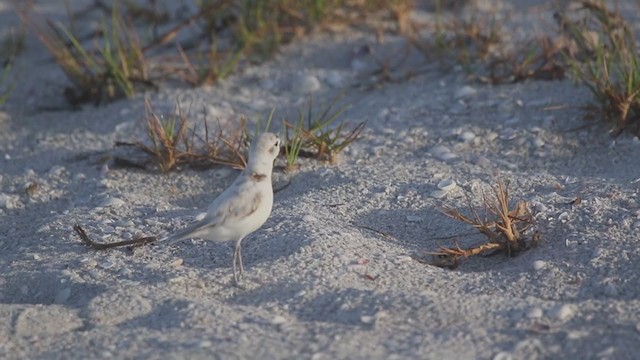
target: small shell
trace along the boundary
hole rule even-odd
[[[182,258],[178,258],[168,264],[170,265],[168,266],[173,267],[179,267],[183,265],[184,261]]]
[[[445,146],[441,145],[437,145],[433,147],[428,151],[435,157],[439,157],[443,154],[444,154],[452,152]]]
[[[451,152],[447,153],[442,154],[437,158],[441,160],[441,161],[445,161],[445,162],[457,159],[460,157],[456,154]]]
[[[457,187],[457,185],[455,181],[449,178],[448,178],[439,182],[437,186],[440,190],[447,192],[451,191]]]
[[[533,266],[534,270],[538,271],[544,269],[547,265],[545,261],[539,260],[537,260],[533,262]]]
[[[468,142],[472,140],[476,137],[475,133],[474,133],[470,131],[464,131],[458,136],[459,140],[460,140],[464,142]]]
[[[123,200],[118,198],[112,197],[108,197],[103,200],[99,206],[100,207],[118,207],[126,204],[127,203]]]

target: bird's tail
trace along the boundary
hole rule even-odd
[[[168,235],[159,240],[162,242],[165,242],[169,244],[173,244],[173,243],[193,237],[193,234],[200,228],[199,224],[194,224],[196,225],[189,226],[175,233]]]

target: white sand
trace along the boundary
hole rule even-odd
[[[277,106],[279,118],[305,106],[307,96],[291,91],[314,76],[320,84],[313,97],[325,100],[344,93],[340,103],[350,105],[342,117],[351,124],[369,120],[363,138],[345,152],[340,165],[332,166],[305,159],[296,175],[275,173],[275,188],[291,180],[291,186],[276,194],[274,210],[266,225],[244,241],[245,289],[234,288],[229,264],[231,245],[194,240],[171,246],[160,245],[96,252],[83,246],[70,228],[78,222],[100,241],[116,241],[129,234],[161,235],[184,226],[237,176],[232,169],[186,170],[163,175],[157,172],[103,168],[103,157],[113,153],[113,140],[130,140],[142,133],[143,95],[101,107],[86,106],[80,111],[44,111],[40,108],[65,106],[61,93],[65,78],[32,37],[15,70],[21,80],[8,104],[0,110],[0,318],[0,359],[182,358],[443,359],[636,358],[640,341],[639,232],[640,142],[627,134],[613,140],[604,125],[584,126],[582,106],[591,100],[589,92],[566,81],[530,81],[514,85],[488,86],[466,82],[462,70],[447,71],[414,53],[400,72],[414,66],[424,71],[411,79],[367,89],[370,76],[359,76],[351,61],[354,50],[369,44],[380,58],[400,53],[406,43],[390,35],[379,45],[372,35],[353,32],[312,36],[286,47],[272,61],[244,70],[215,87],[195,89],[167,88],[150,95],[153,104],[170,109],[177,99],[222,120],[237,120],[242,113],[254,118]],[[542,233],[542,245],[515,258],[500,256],[470,259],[453,271],[429,266],[412,259],[454,240],[429,240],[471,230],[441,214],[439,205],[466,206],[465,192],[475,201],[481,200],[479,189],[492,184],[496,171],[511,182],[513,196],[530,200],[539,211],[537,226]],[[453,178],[461,188],[440,200],[428,196],[442,178]],[[428,151],[440,144],[460,157],[444,163]],[[18,24],[5,1],[0,1],[0,24]],[[23,189],[35,181],[41,188],[31,200]],[[482,237],[460,236],[461,244],[476,244]],[[364,225],[392,235],[391,239],[354,225]],[[464,143],[458,135],[469,130],[476,137]],[[527,12],[526,3],[512,9],[516,17]],[[124,200],[109,207],[99,207],[108,198]],[[583,198],[579,206],[566,205],[577,197]]]

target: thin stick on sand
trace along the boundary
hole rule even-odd
[[[80,225],[74,225],[73,229],[78,235],[83,242],[90,247],[95,250],[103,250],[111,248],[126,246],[131,245],[137,246],[141,246],[157,241],[157,238],[152,236],[148,237],[143,237],[135,239],[122,241],[111,243],[98,243],[90,239],[84,230]]]

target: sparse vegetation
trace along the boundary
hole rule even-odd
[[[10,75],[13,68],[16,58],[22,50],[24,45],[24,33],[20,30],[11,30],[5,37],[0,44],[0,105],[4,104],[10,96],[15,85],[15,79]]]
[[[204,137],[197,134],[195,126],[190,128],[187,116],[178,103],[172,113],[165,115],[156,113],[149,100],[146,100],[145,123],[147,131],[147,141],[137,141],[132,143],[124,142],[117,142],[116,146],[131,146],[139,149],[148,154],[157,166],[164,172],[170,171],[181,165],[200,167],[214,164],[230,166],[236,168],[244,168],[246,164],[246,159],[244,154],[245,146],[243,139],[244,129],[244,121],[238,128],[230,128],[219,125],[214,134],[210,134],[206,119],[203,120],[204,132]]]
[[[145,58],[140,38],[133,27],[120,11],[116,1],[113,6],[109,17],[103,18],[90,46],[83,44],[82,38],[71,30],[73,26],[67,27],[62,24],[40,19],[23,9],[18,12],[27,26],[32,30],[73,84],[65,89],[65,96],[68,102],[74,106],[84,102],[92,101],[97,104],[103,101],[108,101],[125,96],[132,96],[139,87],[155,87],[148,74],[148,64]]]
[[[189,123],[190,111],[184,112],[180,104],[176,104],[175,109],[170,114],[159,114],[153,108],[148,98],[145,102],[145,115],[144,120],[147,132],[147,140],[132,142],[117,142],[116,145],[132,147],[142,150],[164,173],[173,170],[180,166],[203,167],[214,165],[230,166],[234,168],[245,168],[247,160],[245,154],[253,138],[262,132],[271,131],[275,108],[265,118],[257,121],[253,131],[248,130],[245,119],[241,118],[238,126],[218,124],[212,133],[205,116],[203,120],[200,135],[194,125]],[[337,154],[358,138],[366,123],[361,123],[351,130],[347,131],[345,122],[334,125],[343,109],[332,111],[335,102],[324,109],[320,116],[315,117],[310,101],[307,114],[299,112],[299,121],[294,125],[282,120],[285,136],[282,150],[286,159],[288,172],[296,169],[299,156],[309,157],[324,161],[335,161]],[[116,162],[122,165],[143,168],[147,166],[117,157]]]
[[[348,131],[345,129],[346,124],[343,120],[336,126],[334,124],[344,110],[345,106],[335,110],[336,100],[324,108],[324,110],[318,115],[314,114],[313,104],[310,98],[307,110],[306,119],[306,127],[301,129],[302,134],[304,138],[304,145],[314,150],[316,159],[328,161],[331,163],[336,163],[338,154],[350,144],[359,138],[367,122],[362,122],[358,124],[352,129]],[[304,115],[300,112],[300,124],[304,123]]]
[[[291,124],[285,120],[283,120],[283,124],[285,132],[285,135],[283,151],[285,156],[287,165],[286,169],[289,173],[297,170],[298,166],[297,162],[304,143],[303,131],[304,121],[304,117],[301,115],[298,122],[295,124]]]
[[[465,215],[457,209],[448,207],[443,208],[443,213],[454,219],[470,225],[487,238],[486,242],[473,246],[464,248],[457,245],[453,247],[442,247],[438,251],[430,253],[434,258],[433,264],[442,267],[454,268],[458,266],[461,260],[468,257],[493,252],[503,252],[509,256],[514,256],[539,242],[539,233],[535,232],[528,238],[525,233],[533,223],[533,217],[526,202],[521,200],[513,204],[509,196],[508,185],[499,178],[496,185],[492,189],[494,198],[492,199],[483,194],[483,203],[484,213],[482,217],[474,207],[469,203],[469,215]]]
[[[555,80],[564,78],[564,67],[561,54],[561,44],[547,38],[543,38],[531,40],[522,45],[508,44],[502,24],[491,15],[479,15],[469,18],[454,16],[444,16],[438,6],[435,23],[418,23],[407,21],[403,33],[411,44],[428,58],[435,56],[443,65],[449,64],[451,58],[468,73],[471,79],[493,84],[518,82],[528,79]]]
[[[159,9],[155,1],[149,1],[148,6],[140,6],[128,1],[114,0],[110,6],[98,0],[88,8],[75,13],[69,12],[69,25],[54,23],[35,14],[27,3],[18,5],[18,14],[48,50],[73,85],[65,90],[66,99],[73,105],[88,102],[98,103],[129,96],[142,89],[156,88],[161,81],[178,80],[194,86],[212,84],[231,73],[242,58],[249,60],[263,59],[273,53],[280,45],[311,29],[318,24],[330,22],[360,22],[367,14],[386,8],[386,2],[380,1],[355,2],[344,0],[319,1],[315,0],[232,1],[222,0],[193,1],[195,12],[180,17]],[[103,13],[102,26],[89,36],[90,43],[86,42],[87,36],[80,34],[76,25],[81,17],[89,15],[94,9]],[[409,0],[397,0],[392,3],[409,3]]]
[[[640,117],[640,67],[635,37],[632,29],[619,13],[608,9],[606,1],[580,1],[579,18],[575,19],[576,11],[572,14],[555,14],[562,32],[571,40],[571,46],[566,53],[566,58],[574,79],[588,87],[599,104],[602,114],[614,124],[614,132],[618,134],[626,129],[636,133],[640,133],[639,121]]]

